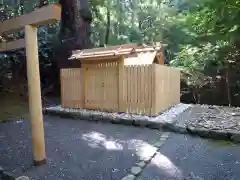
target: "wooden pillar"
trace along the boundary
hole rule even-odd
[[[37,31],[37,27],[35,26],[28,25],[26,26],[25,27],[25,38],[26,48],[27,70],[28,85],[29,107],[31,119],[32,133],[33,154],[34,164],[37,165],[45,164],[46,162],[45,144],[44,139],[44,130],[43,121],[42,108],[41,95],[40,80],[39,65],[38,52]]]

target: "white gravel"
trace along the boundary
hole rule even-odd
[[[170,123],[174,120],[172,119],[176,117],[187,109],[193,106],[194,105],[189,104],[185,104],[181,103],[179,104],[178,104],[172,107],[166,111],[162,113],[162,114],[157,117],[163,121],[167,122],[171,122]]]

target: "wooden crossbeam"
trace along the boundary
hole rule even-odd
[[[0,43],[0,52],[5,52],[17,49],[25,48],[25,41],[24,39],[20,39],[18,40],[7,42]]]
[[[61,20],[61,5],[57,4],[51,4],[51,5],[40,8],[34,11],[24,15],[8,20],[4,21],[5,22],[0,23],[0,35],[4,34],[5,35],[20,31],[21,30],[23,30],[26,25],[34,25],[32,26],[45,25],[54,22],[57,20]]]

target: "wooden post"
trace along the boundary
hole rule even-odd
[[[41,98],[40,77],[39,68],[38,51],[37,32],[37,28],[36,26],[26,25],[25,28],[25,37],[26,49],[27,69],[28,87],[29,105],[31,120],[32,130],[32,134],[33,154],[34,164],[37,165],[45,164],[46,162],[45,144],[44,139],[44,128],[43,124],[42,105]]]

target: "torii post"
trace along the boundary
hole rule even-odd
[[[46,162],[45,142],[44,137],[44,130],[42,110],[41,94],[40,79],[39,66],[38,51],[37,28],[40,25],[44,25],[55,22],[57,20],[61,20],[61,6],[58,4],[50,4],[52,5],[45,6],[41,8],[29,13],[0,23],[0,36],[20,31],[24,29],[25,31],[25,39],[18,40],[9,42],[0,43],[0,52],[5,52],[11,50],[22,48],[26,48],[27,73],[28,85],[29,109],[31,120],[33,155],[33,160],[35,165],[45,164]]]

